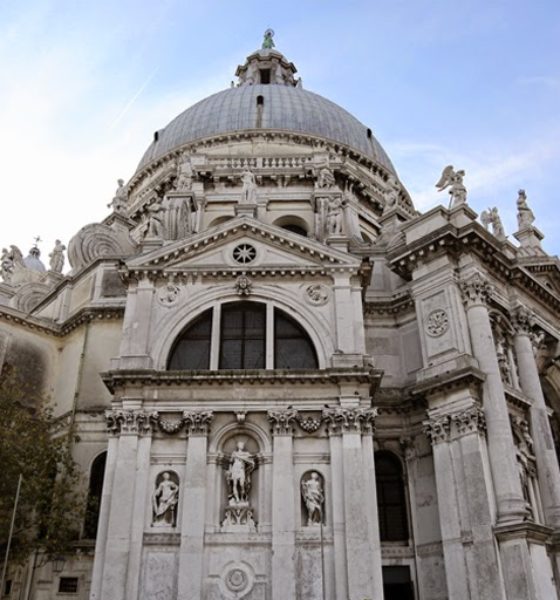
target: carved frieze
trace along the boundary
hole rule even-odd
[[[297,414],[297,410],[292,408],[286,408],[288,409],[268,410],[267,416],[271,424],[272,431],[276,435],[291,435],[293,432],[293,426],[296,420]]]

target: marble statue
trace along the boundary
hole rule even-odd
[[[482,212],[480,217],[482,225],[488,230],[489,226],[492,225],[492,231],[494,236],[503,241],[506,237],[505,232],[497,207],[493,207],[483,211]]]
[[[157,486],[152,496],[153,519],[152,524],[167,524],[172,526],[176,526],[176,510],[178,499],[179,486],[172,480],[169,472],[164,472],[160,482]]]
[[[180,192],[181,191],[187,191],[191,190],[192,186],[193,178],[193,170],[189,156],[185,156],[181,163],[179,161],[177,168],[177,173],[176,190]]]
[[[249,495],[251,484],[251,474],[255,467],[255,463],[254,459],[246,449],[244,441],[240,440],[236,444],[236,448],[231,455],[230,460],[229,467],[226,473],[226,477],[229,487],[229,492],[228,496],[230,505],[247,505],[249,500]]]
[[[324,494],[322,486],[321,476],[313,470],[307,479],[302,479],[301,484],[301,492],[307,513],[307,525],[310,526],[323,523],[323,514]]]
[[[189,200],[183,197],[171,197],[166,196],[162,202],[162,221],[165,240],[173,240],[182,239],[192,232],[191,221],[191,217],[192,213]]]
[[[10,252],[5,248],[2,249],[2,254],[0,258],[0,273],[5,283],[10,283],[12,276],[14,267],[13,258]]]
[[[148,216],[147,227],[145,237],[149,238],[164,239],[164,210],[162,205],[158,200],[148,207]]]
[[[335,184],[335,178],[330,168],[323,166],[319,171],[319,173],[317,177],[316,186],[317,189],[328,189],[332,188]]]
[[[466,171],[462,170],[455,171],[453,165],[449,165],[444,168],[439,181],[435,184],[439,192],[449,187],[450,201],[450,208],[456,208],[456,207],[466,203],[467,191],[463,183],[463,179]]]
[[[50,261],[49,260],[50,270],[56,273],[62,273],[64,265],[64,252],[66,248],[61,242],[58,238],[55,242],[55,247],[49,255]]]
[[[391,175],[388,180],[388,189],[385,195],[385,202],[383,210],[383,213],[386,213],[397,206],[399,196],[400,192],[400,187],[398,181],[395,177]]]
[[[333,236],[342,235],[343,231],[343,216],[342,201],[337,197],[328,199],[327,212],[327,217],[326,221],[327,225],[327,232],[329,236]]]
[[[521,189],[518,191],[517,208],[517,214],[518,226],[520,230],[530,227],[533,223],[535,219],[533,212],[527,203],[527,198],[525,190]]]
[[[128,190],[124,183],[124,179],[117,179],[118,187],[112,200],[107,206],[110,208],[112,208],[115,213],[123,214],[126,210],[128,197]]]
[[[257,186],[254,174],[250,170],[246,169],[241,173],[242,188],[241,199],[240,204],[256,204],[257,200],[256,196],[257,194]]]
[[[275,45],[273,39],[274,35],[274,31],[271,29],[267,29],[264,34],[264,37],[262,45],[262,49],[271,49],[275,47]]]

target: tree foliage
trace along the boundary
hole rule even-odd
[[[71,455],[71,437],[74,433],[54,418],[52,409],[47,400],[25,386],[12,370],[5,374],[5,368],[0,379],[0,462],[2,475],[0,479],[0,541],[3,553],[8,535],[19,475],[23,474],[23,479],[16,516],[10,559],[17,561],[24,560],[32,550],[42,550],[49,558],[69,551],[77,536],[82,518],[84,500],[80,485],[81,475]]]

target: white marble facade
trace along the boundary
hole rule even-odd
[[[0,365],[28,365],[37,386],[54,396],[63,423],[73,419],[80,436],[74,452],[87,477],[107,452],[96,534],[86,524],[76,556],[66,557],[61,573],[48,565],[11,567],[12,598],[58,598],[61,578],[78,578],[76,597],[93,600],[318,600],[406,599],[427,600],[551,600],[558,597],[560,498],[556,412],[560,407],[558,260],[545,254],[523,190],[516,246],[498,229],[491,233],[468,205],[463,171],[447,167],[438,185],[451,193],[452,206],[418,214],[386,154],[370,131],[342,109],[302,89],[293,64],[271,46],[271,36],[237,71],[238,85],[218,94],[222,113],[217,112],[215,95],[179,116],[173,127],[160,130],[128,183],[121,181],[104,222],[84,226],[68,244],[69,274],[62,275],[64,244],[52,250],[50,270],[42,269],[37,247],[26,260],[14,247],[3,254],[0,290]]]

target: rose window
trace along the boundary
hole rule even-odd
[[[256,257],[256,251],[255,247],[249,244],[241,244],[234,248],[233,253],[233,257],[235,261],[241,264],[247,264],[252,262]]]

